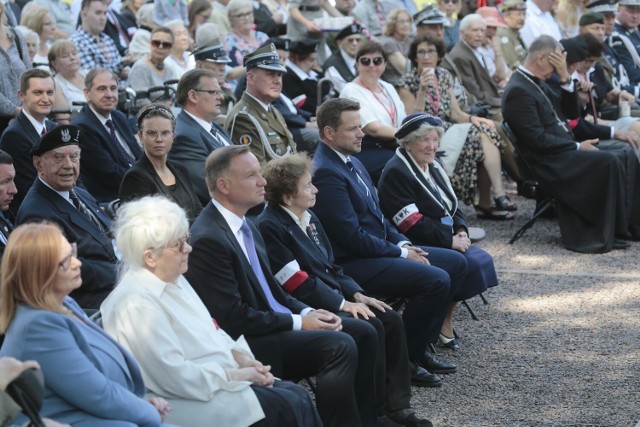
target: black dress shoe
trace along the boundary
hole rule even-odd
[[[620,239],[615,239],[612,248],[615,250],[620,250],[627,249],[630,245],[630,243]]]
[[[420,365],[430,372],[437,374],[444,374],[455,373],[457,370],[457,365],[448,362],[438,361],[433,354],[429,352],[425,352],[423,357],[421,361],[420,360]]]
[[[408,408],[388,413],[389,418],[399,424],[410,427],[433,427],[433,424],[428,420],[418,418],[413,411],[413,410]]]
[[[422,368],[419,364],[414,362],[410,362],[411,372],[411,385],[418,387],[439,387],[442,385],[442,381],[440,377],[427,371],[426,369]]]

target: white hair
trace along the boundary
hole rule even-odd
[[[20,25],[15,27],[15,29],[19,31],[22,35],[24,37],[25,41],[32,41],[36,43],[36,49],[40,44],[40,40],[39,36],[36,32],[25,26]]]
[[[467,15],[460,21],[460,25],[459,29],[461,32],[466,31],[470,24],[477,22],[482,22],[485,26],[486,27],[486,22],[484,18],[480,14],[474,13],[472,14]]]
[[[202,46],[211,42],[215,39],[221,39],[219,26],[215,23],[207,22],[197,27],[195,33],[195,46]]]
[[[253,10],[253,5],[252,1],[248,0],[232,0],[226,5],[228,19],[230,19],[231,15],[235,14],[236,11],[243,8],[247,8],[251,9],[252,12]]]
[[[125,203],[118,209],[116,218],[113,224],[113,233],[119,251],[122,255],[123,272],[131,267],[135,268],[144,267],[144,251],[148,249],[160,249],[188,234],[189,230],[189,224],[185,211],[175,203],[160,195],[146,197]]]
[[[440,141],[444,133],[443,127],[438,126],[434,126],[428,123],[424,123],[415,130],[403,138],[398,140],[399,147],[405,148],[409,144],[425,136],[434,129],[438,134],[438,138]]]
[[[136,14],[136,20],[139,25],[145,25],[150,27],[154,27],[153,20],[153,13],[154,7],[153,3],[147,3],[140,7]]]

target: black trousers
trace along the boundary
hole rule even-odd
[[[299,386],[289,381],[274,381],[273,387],[263,387],[255,385],[251,386],[258,399],[265,414],[265,418],[253,424],[256,427],[322,427],[322,423],[311,399],[307,392]]]
[[[256,358],[264,364],[272,366],[272,372],[274,376],[294,381],[309,377],[316,377],[316,405],[321,419],[325,427],[339,426],[350,427],[361,425],[354,389],[354,382],[358,365],[358,350],[352,337],[343,332],[302,330],[281,332],[259,336],[247,336],[246,338]]]
[[[375,395],[370,403],[374,405],[374,410],[376,417],[389,412],[410,408],[411,387],[409,362],[406,339],[402,318],[397,312],[390,310],[384,312],[370,307],[376,317],[368,319],[354,319],[350,314],[342,312],[338,314],[343,318],[344,331],[349,334],[351,329],[347,326],[350,322],[365,323],[375,330],[376,346],[375,353],[369,352],[362,355],[363,350],[354,335],[359,353],[359,371],[362,357],[376,361],[374,370],[369,380],[364,380],[363,384],[359,384],[359,379],[356,375],[356,392],[359,405],[361,395],[359,390],[360,386],[365,385],[375,391]],[[368,393],[367,398],[371,399],[373,397]],[[364,411],[360,409],[361,417]]]
[[[427,265],[403,258],[366,258],[342,261],[343,272],[358,282],[364,290],[373,295],[405,297],[409,299],[403,314],[409,358],[416,361],[421,359],[429,342],[435,342],[442,325],[449,304],[457,293],[467,274],[467,263],[465,257],[456,251],[439,248],[422,247],[429,254],[428,259],[432,265]]]

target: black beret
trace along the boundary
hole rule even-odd
[[[303,40],[296,41],[291,44],[290,51],[292,53],[305,55],[309,55],[317,51],[319,46],[319,41],[315,40],[307,39],[301,39]]]
[[[361,35],[363,30],[362,26],[356,23],[354,23],[345,27],[336,34],[335,39],[337,41],[343,39],[352,35]]]
[[[80,130],[78,127],[71,125],[62,125],[57,127],[56,127],[42,136],[39,142],[31,149],[30,154],[33,156],[39,156],[47,152],[60,147],[71,145],[80,145]]]
[[[574,37],[572,38],[559,40],[567,54],[566,60],[567,64],[573,64],[582,61],[586,59],[588,55],[588,50],[585,43],[583,39],[579,37]]]
[[[402,139],[418,129],[423,125],[426,124],[436,127],[443,127],[443,124],[440,118],[429,115],[425,113],[415,113],[405,117],[402,122],[400,129],[395,133],[395,138],[399,140]]]
[[[587,26],[593,24],[600,24],[604,25],[604,15],[598,12],[587,12],[581,16],[579,22],[579,26],[582,27]]]

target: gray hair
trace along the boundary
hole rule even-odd
[[[485,24],[485,28],[486,26],[486,21],[480,14],[474,13],[471,14],[467,15],[460,21],[460,25],[459,29],[461,32],[466,31],[469,26],[473,23],[480,21]]]
[[[186,28],[183,21],[180,19],[175,19],[167,22],[163,25],[164,27],[169,28],[174,35],[175,37],[175,32],[177,29]]]
[[[153,3],[147,3],[140,7],[140,9],[136,13],[136,20],[139,25],[145,25],[150,27],[154,27],[153,20],[153,12],[154,8]]]
[[[559,42],[552,37],[547,35],[541,35],[534,40],[529,47],[527,59],[532,58],[537,54],[542,52],[546,52],[555,51],[560,44]]]
[[[232,15],[240,9],[245,8],[249,8],[253,13],[253,3],[249,0],[231,0],[227,5],[226,10],[227,8],[227,15],[228,19],[230,19]]]
[[[216,39],[220,39],[220,30],[218,25],[214,23],[208,22],[197,27],[195,33],[195,45],[199,47],[209,43]]]
[[[398,140],[398,144],[403,148],[428,134],[430,131],[435,130],[437,131],[439,140],[441,140],[444,134],[444,129],[439,126],[434,126],[427,123],[423,123],[420,127],[403,138]]]
[[[40,40],[39,36],[36,32],[25,26],[20,25],[15,27],[15,29],[21,33],[26,41],[32,41],[36,43],[36,49],[38,48],[40,44]]]
[[[181,207],[163,196],[148,196],[124,204],[118,209],[116,218],[113,224],[113,233],[119,251],[122,255],[122,273],[130,268],[137,268],[144,267],[144,251],[148,249],[162,249],[172,242],[178,240],[189,233],[189,225],[186,213]]]

